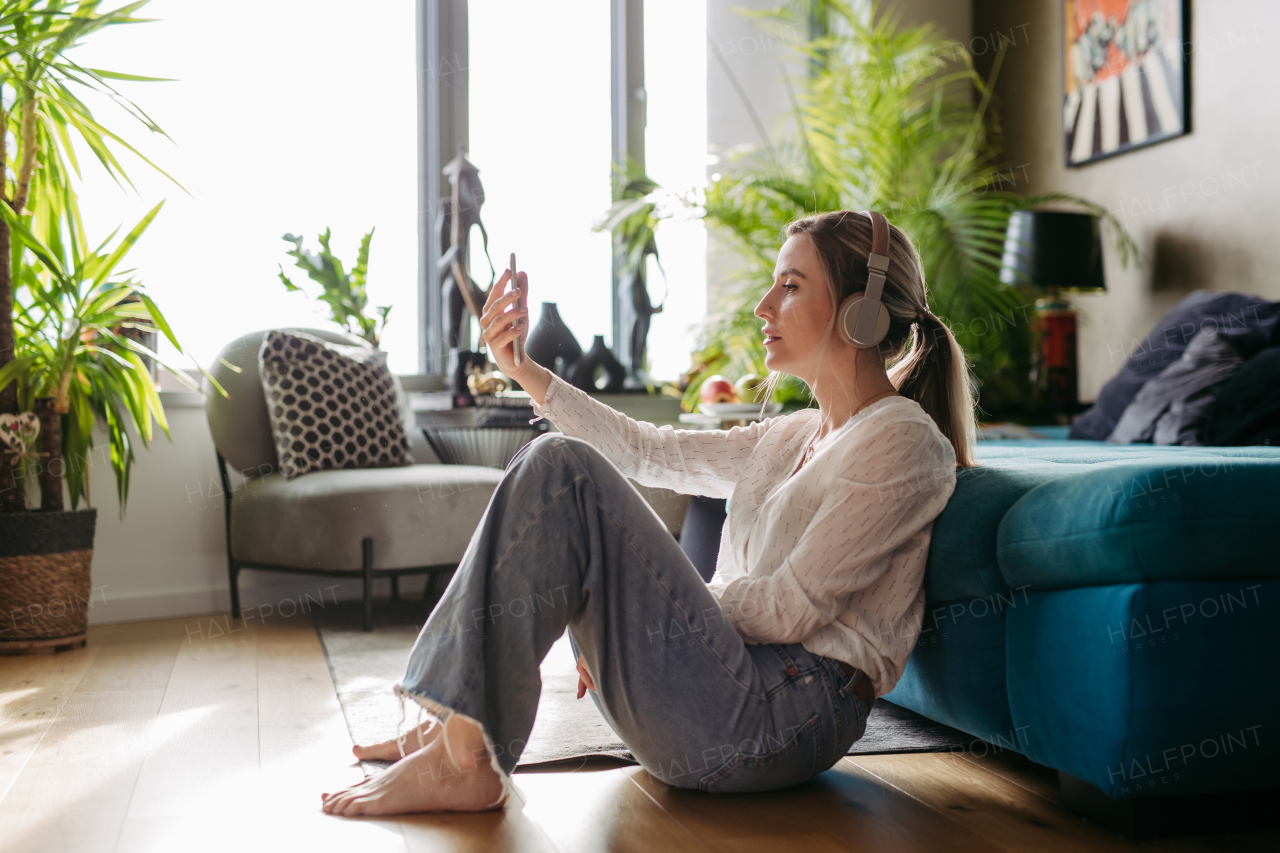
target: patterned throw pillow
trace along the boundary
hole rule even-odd
[[[403,466],[413,463],[399,406],[395,382],[385,363],[385,353],[366,347],[330,344],[303,333],[272,331],[267,334],[259,354],[259,368],[281,472],[288,480],[308,472],[329,469]]]

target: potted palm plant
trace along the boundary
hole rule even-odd
[[[990,90],[1001,61],[997,57],[989,80],[977,74],[965,46],[942,37],[932,25],[901,27],[898,14],[879,3],[854,4],[835,0],[799,0],[759,15],[762,21],[816,34],[796,49],[807,73],[791,87],[794,130],[790,136],[737,150],[720,168],[697,205],[713,231],[738,250],[740,284],[727,286],[709,313],[684,400],[686,409],[696,405],[701,382],[715,373],[764,373],[764,352],[753,308],[768,286],[781,232],[791,220],[819,210],[880,210],[911,237],[921,256],[934,313],[948,322],[972,360],[984,407],[997,409],[1032,396],[1030,368],[1035,341],[1025,313],[1031,301],[1027,292],[1004,285],[998,275],[1008,219],[1012,211],[1053,203],[1085,210],[1107,221],[1124,264],[1138,256],[1136,245],[1110,211],[1081,198],[1061,193],[1025,195],[1026,174],[1004,160]],[[792,405],[808,405],[807,392],[798,381],[780,383],[775,400]]]
[[[98,92],[126,107],[149,131],[163,132],[139,109],[112,87],[112,79],[149,79],[82,67],[66,54],[87,36],[110,26],[140,22],[133,15],[147,0],[102,13],[98,0],[7,0],[0,11],[0,609],[0,652],[83,643],[96,510],[78,506],[89,499],[89,463],[95,424],[104,426],[123,513],[136,434],[146,444],[153,436],[153,423],[167,430],[160,398],[145,359],[160,362],[159,355],[135,339],[139,330],[158,330],[178,346],[161,312],[121,264],[159,211],[159,205],[121,239],[110,237],[94,248],[87,241],[72,182],[79,169],[71,139],[75,136],[117,182],[129,182],[116,154],[123,149],[154,165],[97,120],[76,92]],[[39,482],[40,507],[30,506],[28,486]],[[64,482],[72,507],[64,508]],[[180,370],[173,373],[199,390]]]

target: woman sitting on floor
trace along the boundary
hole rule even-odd
[[[648,772],[672,785],[714,792],[763,791],[797,784],[833,766],[862,734],[874,698],[894,688],[920,632],[924,603],[922,584],[932,526],[954,490],[956,466],[970,465],[975,421],[964,355],[947,327],[929,311],[919,258],[906,236],[878,215],[845,211],[808,216],[789,225],[770,288],[754,311],[764,322],[766,367],[804,379],[819,406],[727,430],[679,430],[633,421],[527,359],[515,366],[513,341],[526,335],[528,313],[517,308],[518,289],[529,290],[525,274],[508,292],[506,274],[492,290],[481,318],[482,334],[498,367],[528,391],[538,412],[564,432],[542,436],[518,452],[497,487],[451,583],[417,638],[399,694],[421,704],[430,720],[400,739],[354,749],[361,759],[400,759],[385,772],[323,799],[325,812],[349,816],[496,808],[505,801],[512,773],[534,722],[540,691],[539,663],[567,627],[578,655],[579,694],[589,689],[605,718]],[[732,499],[715,575],[707,585],[628,477],[646,486]]]

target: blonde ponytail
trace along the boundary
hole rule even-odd
[[[976,429],[973,400],[965,355],[949,328],[926,308],[912,327],[910,345],[888,369],[889,379],[902,395],[914,400],[932,417],[939,429],[953,446],[958,467],[974,466],[973,446]]]

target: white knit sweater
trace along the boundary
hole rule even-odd
[[[709,586],[726,617],[748,643],[800,643],[809,652],[849,663],[870,675],[879,696],[890,691],[899,679],[920,632],[924,607],[922,583],[933,524],[955,488],[955,451],[927,413],[916,402],[895,395],[864,408],[818,444],[813,458],[790,478],[819,424],[817,409],[808,409],[726,430],[682,430],[633,420],[555,377],[536,413],[550,419],[563,433],[587,440],[640,485],[715,497],[731,497],[715,574]]]

